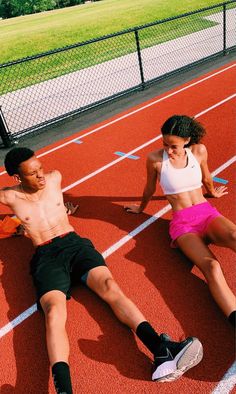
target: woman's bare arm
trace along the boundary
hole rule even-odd
[[[146,162],[147,178],[146,184],[144,188],[142,199],[140,205],[139,205],[134,204],[123,207],[128,211],[126,212],[135,213],[141,213],[146,207],[151,198],[155,192],[156,190],[157,175],[156,164],[156,159],[155,161],[152,152],[148,157]]]
[[[208,167],[208,155],[206,147],[202,144],[200,144],[199,147],[199,152],[201,159],[201,160],[200,164],[202,173],[202,181],[207,193],[210,197],[220,198],[222,196],[226,194],[228,194],[227,189],[228,188],[224,186],[220,186],[215,188],[211,174]]]

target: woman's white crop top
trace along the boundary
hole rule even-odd
[[[185,148],[187,155],[187,166],[183,168],[174,168],[170,162],[167,152],[164,149],[163,154],[163,159],[160,178],[160,184],[162,188],[165,195],[176,194],[189,191],[200,188],[202,185],[202,174],[201,169],[199,163],[189,148]]]

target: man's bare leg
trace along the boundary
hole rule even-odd
[[[111,273],[107,267],[101,266],[90,270],[88,275],[87,282],[87,286],[91,289],[97,294],[105,301],[109,304],[115,314],[120,321],[129,327],[135,332],[138,325],[142,322],[146,320],[144,316],[133,302],[127,297],[124,294],[114,279]]]
[[[98,294],[102,299],[108,303],[119,320],[132,329],[148,349],[153,353],[155,369],[152,378],[153,380],[164,381],[170,381],[174,380],[180,376],[190,368],[196,365],[201,361],[203,353],[201,344],[197,338],[190,337],[181,342],[172,342],[168,336],[164,335],[159,336],[137,307],[121,290],[107,267],[101,266],[92,269],[89,271],[86,283],[88,287]]]
[[[40,302],[45,315],[46,336],[48,355],[52,371],[56,392],[61,393],[72,394],[72,390],[70,374],[68,361],[69,357],[69,342],[65,326],[67,317],[66,300],[65,294],[60,291],[54,290],[47,293],[41,297]]]

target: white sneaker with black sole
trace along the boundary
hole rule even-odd
[[[167,334],[161,334],[160,353],[155,357],[154,362],[154,371],[152,375],[152,381],[167,382],[174,381],[184,374],[185,372],[196,365],[202,360],[203,354],[203,348],[201,342],[197,338],[193,337],[189,337],[185,340],[181,342],[175,342],[171,341]]]

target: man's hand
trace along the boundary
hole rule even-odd
[[[73,215],[77,210],[79,206],[80,205],[74,205],[74,204],[70,202],[65,202],[67,203],[64,203],[66,209],[66,213],[69,215]]]
[[[132,205],[124,206],[124,208],[127,212],[131,213],[135,213],[136,214],[141,213],[140,208],[140,206],[135,204]]]
[[[21,236],[25,235],[25,231],[24,226],[20,224],[17,228],[15,233],[12,235],[17,236]]]

